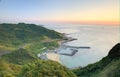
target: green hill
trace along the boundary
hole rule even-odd
[[[19,76],[22,77],[76,77],[76,75],[71,71],[66,68],[60,64],[59,63],[47,60],[48,61],[42,61],[38,60],[36,61],[35,61],[31,63],[29,63],[25,65],[24,66],[22,69],[22,70]]]
[[[54,48],[59,46],[57,42],[57,40],[59,40],[63,39],[63,34],[57,32],[53,30],[48,30],[50,29],[45,28],[40,25],[39,26],[34,24],[27,24],[23,23],[13,24],[3,23],[5,24],[0,24],[0,56],[4,54],[10,53],[10,52],[15,50],[19,50],[20,48],[25,49],[30,53],[33,55],[31,56],[37,57],[37,54],[42,52],[46,50],[44,49],[45,50],[41,50],[44,48],[49,49],[54,49]]]
[[[4,61],[5,60],[0,60],[0,77],[15,77],[19,74],[22,67],[19,65],[18,65]]]
[[[2,55],[2,60],[4,60],[10,63],[16,64],[20,64],[19,65],[27,63],[32,61],[36,59],[37,58],[34,58],[30,52],[24,49],[18,49],[20,50],[16,50],[8,54]]]
[[[76,75],[71,71],[67,69],[67,68],[56,62],[48,60],[44,61],[46,60],[42,61],[44,60],[36,60],[29,63],[23,65],[19,65],[7,62],[3,60],[0,60],[0,77],[76,77]]]
[[[18,24],[0,24],[0,60],[0,77],[76,77],[76,75],[71,71],[67,69],[67,68],[56,62],[47,60],[48,61],[45,61],[38,59],[37,54],[42,52],[48,49],[53,49],[59,46],[58,43],[59,40],[63,39],[63,35],[55,31],[47,29],[41,26],[38,26],[34,24],[30,24],[20,23]]]
[[[3,23],[5,24],[0,24],[0,45],[9,47],[11,46],[14,47],[20,46],[21,44],[31,42],[35,42],[43,40],[47,38],[54,39],[59,39],[63,38],[62,34],[59,33],[55,31],[51,30],[48,29],[41,26],[40,26],[33,24],[17,23],[19,24],[11,24]]]
[[[104,57],[101,61],[97,62],[98,63],[91,64],[83,68],[72,71],[79,77],[120,77],[120,43],[116,45],[110,50],[110,51],[108,55],[109,56]]]

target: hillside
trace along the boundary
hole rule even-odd
[[[24,49],[18,49],[20,50],[16,50],[8,54],[2,55],[2,60],[4,60],[10,63],[21,65],[21,64],[25,64],[34,60],[35,60],[35,59],[32,54],[28,51]]]
[[[22,67],[19,65],[18,65],[4,61],[5,60],[0,60],[0,77],[14,77],[18,75],[19,74]]]
[[[5,24],[0,24],[0,46],[3,45],[1,46],[10,47],[16,47],[22,45],[24,43],[35,42],[43,40],[47,38],[52,39],[59,39],[64,38],[61,36],[63,35],[59,33],[52,30],[50,30],[41,26],[40,26],[33,24],[17,23],[19,24],[11,24],[3,23]]]
[[[31,53],[33,57],[37,57],[37,54],[42,52],[46,50],[44,49],[45,50],[41,50],[44,48],[49,49],[54,49],[54,48],[59,46],[57,42],[57,40],[59,40],[63,39],[63,34],[57,32],[53,30],[50,30],[41,26],[41,25],[30,24],[20,23],[16,24],[12,24],[4,23],[5,24],[0,24],[0,56],[4,54],[10,53],[12,51],[18,50],[22,48],[23,49],[25,49]]]
[[[49,61],[43,61],[37,60],[39,61],[35,61],[31,63],[24,65],[21,72],[19,76],[22,77],[76,77],[76,75],[71,71],[67,69],[65,68],[67,67],[65,67],[60,64],[56,62],[51,61],[47,60]]]
[[[120,43],[119,43],[113,47],[110,51],[108,55],[109,56],[104,57],[101,61],[97,62],[98,63],[91,64],[85,67],[80,69],[74,70],[72,71],[79,77],[120,77]]]
[[[59,46],[57,42],[63,38],[63,35],[55,31],[47,29],[41,26],[38,26],[34,24],[30,24],[20,23],[18,24],[0,24],[0,77],[76,77],[76,75],[71,71],[67,69],[67,68],[56,62],[47,60],[48,61],[40,60],[37,56],[37,54],[49,49],[53,49]]]
[[[76,75],[71,71],[67,69],[67,68],[56,62],[47,60],[47,61],[40,60],[36,60],[21,66],[22,65],[19,65],[7,62],[3,60],[0,60],[0,77],[76,77]]]

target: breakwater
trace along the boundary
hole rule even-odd
[[[60,55],[63,55],[72,56],[74,55],[79,51],[74,49],[72,52],[73,53],[60,53]]]
[[[74,48],[79,49],[79,48],[84,49],[90,49],[90,47],[88,46],[79,46],[79,47],[66,45],[66,47],[70,48]]]

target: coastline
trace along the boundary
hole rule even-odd
[[[77,40],[76,38],[68,37],[67,38],[66,34],[64,34],[64,39],[60,40],[58,40],[59,47],[54,49],[55,50],[49,50],[51,51],[48,50],[44,52],[41,54],[40,53],[40,57],[39,55],[38,57],[44,60],[51,60],[55,61],[59,63],[62,63],[60,59],[60,55],[61,55],[63,54],[59,53],[59,49],[63,49],[67,47],[68,46],[64,46],[65,43],[72,41]],[[72,56],[74,55],[69,55]],[[68,56],[68,55],[67,54],[67,56]]]
[[[59,58],[61,54],[59,53],[57,53],[59,48],[62,49],[60,48],[64,48],[64,43],[66,43],[71,41],[78,40],[76,38],[68,37],[67,38],[66,34],[64,34],[64,38],[65,39],[61,40],[58,41],[59,47],[53,50],[53,52],[48,52],[46,53],[46,57],[51,60],[53,60],[60,62],[60,59]],[[56,59],[54,59],[54,58],[55,58]]]

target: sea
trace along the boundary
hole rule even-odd
[[[64,55],[60,55],[60,59],[61,63],[62,64],[67,67],[70,68],[84,67],[88,65],[96,62],[100,60],[104,57],[108,55],[108,53],[113,46],[119,42],[120,42],[120,27],[118,26],[95,25],[46,25],[45,27],[50,29],[53,30],[58,31],[56,32],[64,33],[69,37],[75,38],[78,40],[71,41],[64,44],[66,45],[79,47],[84,46],[90,47],[90,49],[78,49],[78,51],[75,55],[71,56]],[[60,52],[69,52],[68,50],[66,51],[64,50],[66,49],[61,49]]]

